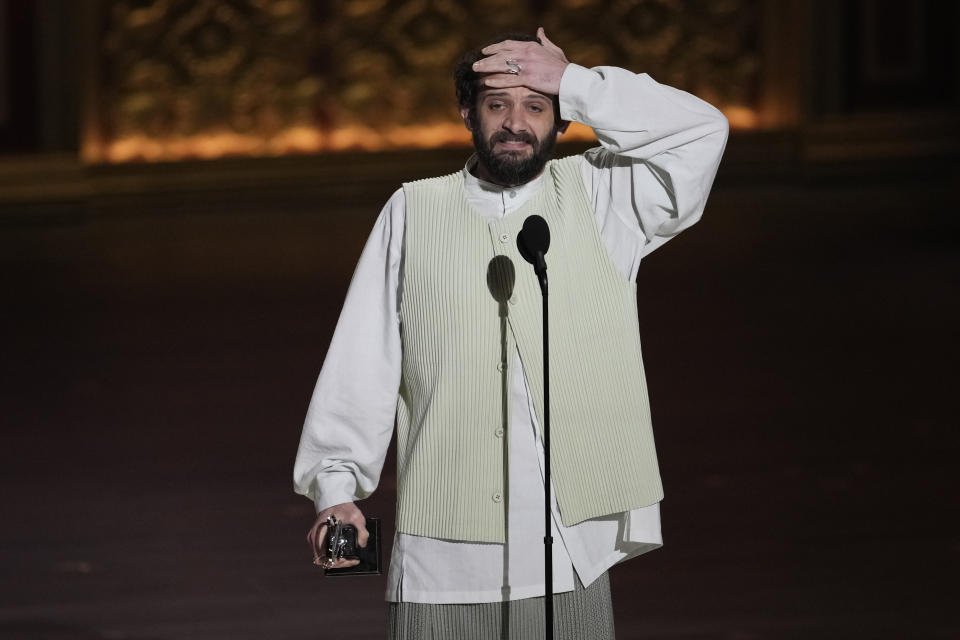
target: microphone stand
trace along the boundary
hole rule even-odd
[[[554,602],[552,552],[553,539],[552,535],[550,437],[550,404],[548,295],[547,265],[544,257],[550,245],[550,235],[548,223],[540,216],[534,214],[527,218],[517,239],[517,246],[523,258],[534,266],[542,294],[543,362],[544,400],[543,431],[544,465],[544,571],[545,577],[544,584],[545,592],[544,603],[545,625],[545,636],[547,640],[553,640],[553,606]]]
[[[545,607],[545,636],[547,640],[553,640],[553,606],[554,602],[552,552],[553,539],[551,533],[552,514],[551,509],[551,473],[550,450],[550,394],[549,371],[549,329],[547,268],[543,251],[537,251],[536,258],[535,271],[538,277],[542,294],[544,408],[543,440],[544,454],[544,521],[545,533],[544,537]]]

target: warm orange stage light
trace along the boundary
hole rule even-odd
[[[90,141],[84,145],[83,158],[90,163],[163,162],[193,159],[211,159],[223,157],[269,157],[313,153],[348,151],[375,151],[399,149],[422,149],[464,146],[470,146],[470,134],[461,123],[437,122],[423,125],[397,126],[380,130],[362,125],[347,125],[329,131],[303,126],[284,129],[268,138],[254,134],[246,135],[228,131],[213,132],[185,137],[156,138],[144,134],[130,135],[107,142]],[[759,116],[755,110],[741,106],[730,106],[723,109],[734,129],[750,129],[758,126]],[[561,140],[568,141],[595,141],[595,135],[589,127],[573,122]]]
[[[727,118],[732,129],[754,129],[758,127],[760,123],[760,114],[754,109],[749,107],[738,105],[731,105],[721,109]]]

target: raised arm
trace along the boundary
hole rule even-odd
[[[717,109],[690,94],[656,82],[646,74],[638,74],[616,67],[585,68],[571,63],[564,71],[559,96],[562,117],[593,127],[601,146],[585,153],[582,168],[583,178],[609,247],[624,254],[615,257],[615,261],[630,263],[629,278],[634,280],[640,259],[698,220],[702,215],[728,136],[728,121]],[[612,244],[609,235],[619,235]]]

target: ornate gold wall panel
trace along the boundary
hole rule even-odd
[[[279,154],[356,148],[373,149],[463,144],[470,140],[455,111],[451,69],[459,53],[494,33],[520,28],[533,31],[541,23],[572,61],[588,66],[612,64],[650,73],[655,79],[692,91],[725,109],[735,124],[751,124],[759,98],[758,0],[560,0],[556,2],[496,0],[468,3],[440,0],[100,0],[91,23],[93,54],[83,156],[92,161]],[[573,135],[590,135],[582,129]]]

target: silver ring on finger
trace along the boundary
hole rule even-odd
[[[506,59],[505,63],[507,67],[507,73],[515,75],[519,75],[522,70],[522,66],[518,60],[512,59]]]

